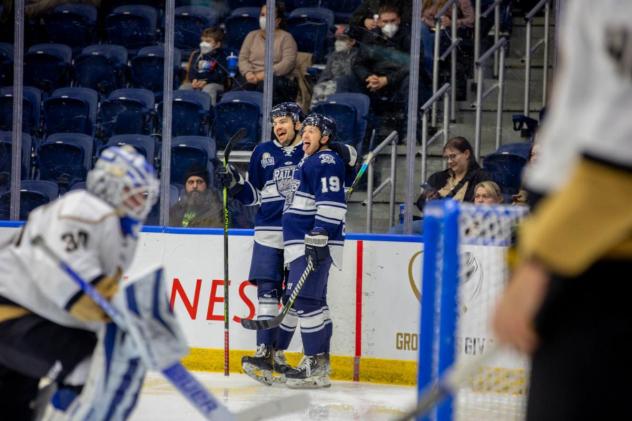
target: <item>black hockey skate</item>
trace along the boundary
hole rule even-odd
[[[289,370],[285,374],[287,380],[286,385],[290,388],[302,389],[303,388],[322,388],[331,386],[331,382],[329,378],[330,371],[329,354],[322,353],[314,356],[304,356],[297,368]]]
[[[293,368],[287,364],[283,351],[275,351],[263,344],[260,344],[254,356],[244,356],[242,359],[242,369],[248,376],[266,385],[285,383],[285,372]]]

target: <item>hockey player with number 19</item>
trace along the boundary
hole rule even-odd
[[[345,183],[346,166],[341,158],[328,147],[334,140],[336,129],[334,120],[319,114],[310,114],[303,122],[302,137],[305,156],[298,166],[294,176],[296,189],[283,216],[283,230],[285,249],[285,263],[290,266],[286,295],[290,295],[307,266],[309,258],[315,268],[305,282],[294,303],[294,309],[298,315],[304,350],[304,356],[298,368],[286,372],[287,386],[293,388],[330,387],[329,347],[333,328],[326,299],[329,270],[332,263],[338,268],[342,268],[343,234],[346,214]]]

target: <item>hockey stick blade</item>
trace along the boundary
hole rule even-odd
[[[308,259],[307,265],[304,271],[298,281],[288,300],[279,315],[271,319],[261,320],[241,319],[241,323],[244,328],[251,330],[261,330],[270,329],[279,326],[291,308],[306,280],[314,269],[314,265],[311,259]]]
[[[231,136],[226,145],[223,153],[224,159],[224,164],[227,165],[229,158],[230,154],[232,151],[234,145],[239,142],[246,137],[247,133],[246,129],[242,127],[235,133]]]
[[[310,397],[306,394],[297,394],[272,401],[263,403],[247,409],[235,414],[235,421],[255,421],[262,420],[274,417],[277,417],[295,412],[301,411],[307,408],[310,402]]]
[[[395,421],[406,421],[426,415],[436,406],[442,402],[446,397],[453,393],[460,387],[466,385],[484,364],[498,354],[500,348],[495,345],[491,345],[483,354],[469,361],[462,364],[455,364],[448,368],[439,381],[425,388],[421,393],[416,407],[397,418]]]
[[[176,363],[160,371],[172,385],[187,398],[192,405],[208,420],[217,421],[230,421],[234,419],[233,415],[179,362]],[[66,273],[81,289],[87,295],[99,305],[103,310],[122,330],[126,330],[126,323],[123,314],[97,291],[92,285],[88,283],[48,246],[42,236],[38,235],[30,241],[33,246],[38,247]]]

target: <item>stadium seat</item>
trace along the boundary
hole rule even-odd
[[[483,168],[490,174],[492,178],[501,188],[503,194],[510,195],[517,194],[521,185],[521,180],[522,170],[527,161],[523,156],[507,153],[494,153],[485,157],[483,161]]]
[[[337,137],[339,141],[353,145],[359,145],[365,138],[368,127],[370,100],[367,95],[359,93],[338,93],[329,96],[326,101],[316,104],[312,107],[312,111],[321,113],[332,117],[337,123]]]
[[[290,12],[296,9],[303,8],[316,8],[320,6],[321,0],[287,0],[285,2],[286,12]]]
[[[37,44],[30,47],[24,58],[24,85],[34,86],[46,92],[50,92],[58,88],[69,85],[72,51],[69,46],[61,44]]]
[[[111,137],[104,147],[129,145],[132,146],[141,154],[146,158],[148,162],[154,164],[156,157],[156,142],[151,136],[138,134],[125,134],[121,135],[116,135]]]
[[[313,54],[313,61],[317,63],[321,63],[325,61],[325,56],[327,52],[327,46],[333,39],[333,34],[330,29],[332,28],[334,20],[334,15],[330,10],[319,8],[303,8],[292,11],[286,25],[287,31],[291,33],[297,43],[298,51],[305,52]]]
[[[228,3],[229,9],[233,10],[238,8],[247,7],[257,7],[259,8],[265,4],[267,2],[264,0],[228,0]]]
[[[94,146],[92,137],[85,134],[77,133],[57,133],[51,135],[39,146],[37,156],[39,179],[55,181],[65,192],[69,186],[78,181],[85,181],[87,172],[92,166],[92,161]]]
[[[139,50],[137,56],[131,60],[131,82],[134,87],[149,89],[156,95],[162,95],[164,79],[163,77],[164,61],[164,46],[149,46]],[[174,49],[174,80],[174,89],[178,85],[177,76],[177,69],[181,62],[181,54],[178,49]]]
[[[189,55],[194,49],[198,48],[202,31],[207,28],[216,26],[219,20],[219,16],[214,10],[209,7],[197,6],[182,6],[175,9],[174,45],[178,48],[184,50],[185,55]]]
[[[11,173],[12,157],[12,132],[8,131],[0,131],[0,174],[7,176]],[[22,136],[21,151],[21,178],[24,179],[30,178],[31,172],[32,137],[28,133],[24,132]],[[0,179],[2,179],[3,175],[0,175]]]
[[[96,121],[98,102],[98,93],[93,89],[82,87],[68,87],[56,89],[52,94],[43,104],[44,128],[45,133],[49,134],[62,132],[69,133],[81,133],[93,135],[96,125]]]
[[[210,96],[204,92],[192,90],[175,90],[174,95],[172,109],[172,136],[193,135],[208,135],[209,129],[210,107],[211,107]],[[158,120],[162,123],[162,103],[160,103],[158,109]]]
[[[529,159],[530,152],[533,145],[533,142],[517,142],[515,143],[511,143],[502,145],[497,149],[495,153],[506,153],[513,154],[521,156],[527,160]]]
[[[41,91],[35,87],[23,86],[23,125],[22,130],[27,133],[34,134],[39,130],[40,122],[40,106],[42,95]],[[12,130],[13,102],[13,86],[0,88],[0,130]]]
[[[258,18],[260,14],[260,7],[242,7],[235,9],[230,12],[230,16],[241,16]]]
[[[127,49],[119,45],[97,44],[84,48],[79,56],[75,58],[73,66],[74,73],[73,78],[76,85],[93,89],[105,96],[115,89],[124,88],[126,80],[126,71],[128,58]]]
[[[152,208],[149,214],[146,219],[145,225],[159,225],[160,205],[160,200],[158,200]],[[181,194],[181,190],[177,184],[171,184],[169,192],[170,200],[170,207],[176,204],[179,199]]]
[[[49,42],[65,44],[75,49],[88,45],[96,40],[97,9],[94,5],[86,4],[61,4],[53,9],[52,12],[43,15],[44,26]]]
[[[350,19],[352,14],[356,9],[362,2],[362,0],[321,0],[321,6],[329,9],[334,12],[335,19],[335,23],[347,24]]]
[[[120,134],[149,134],[153,128],[152,121],[152,117],[155,101],[153,93],[147,89],[133,88],[125,88],[113,91],[105,101],[101,105],[98,118],[99,123],[98,128],[98,137],[103,138],[108,138],[113,135]]]
[[[171,154],[171,182],[184,184],[186,180],[184,179],[187,171],[192,167],[197,167],[208,168],[211,178],[213,174],[213,162],[216,157],[216,145],[212,138],[200,136],[179,136],[172,139]]]
[[[261,134],[261,119],[262,93],[254,91],[231,91],[224,94],[215,108],[215,118],[213,126],[214,137],[218,148],[223,149],[231,135],[241,128],[246,128],[247,134],[245,138],[234,147],[235,150],[252,150],[259,141]]]
[[[14,54],[12,45],[7,43],[2,42],[0,45],[0,86],[8,86],[13,84],[13,58]]]
[[[238,53],[245,38],[251,31],[259,29],[259,13],[258,8],[255,16],[247,14],[249,13],[244,7],[236,10],[224,20],[225,30],[225,37],[223,43],[226,49]],[[232,14],[240,10],[240,14]]]
[[[34,209],[40,206],[48,203],[56,199],[59,195],[59,189],[56,183],[50,181],[40,180],[22,180],[20,187],[20,209],[19,220],[27,220],[30,212]],[[0,195],[0,220],[5,219],[9,219],[10,191],[6,191]]]
[[[156,9],[150,6],[144,5],[128,5],[115,8],[105,19],[105,30],[108,43],[122,45],[133,51],[144,46],[155,44],[157,40],[157,33],[158,13]]]

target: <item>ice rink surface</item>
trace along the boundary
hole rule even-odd
[[[312,396],[308,410],[270,419],[287,421],[326,420],[390,420],[413,406],[416,399],[416,389],[412,387],[365,383],[334,381],[330,388],[306,391]],[[268,387],[257,383],[244,374],[235,374],[225,377],[220,373],[194,372],[195,376],[223,403],[234,413],[257,404],[290,396],[304,391],[290,390],[283,386]],[[145,382],[138,405],[131,418],[132,421],[203,420],[194,408],[158,373],[150,373]]]

